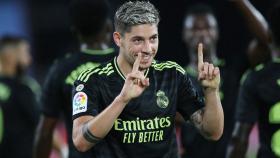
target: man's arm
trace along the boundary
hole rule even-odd
[[[108,107],[95,117],[91,116],[82,116],[78,118],[75,119],[73,123],[73,133],[72,135],[74,144],[78,150],[83,152],[86,151],[93,146],[101,139],[105,137],[111,129],[115,121],[123,110],[126,104],[126,102],[120,97],[116,97],[116,98]],[[90,133],[95,137],[96,141],[87,140],[86,137],[88,137],[88,132]]]
[[[141,53],[139,53],[137,58],[134,63],[132,72],[126,76],[126,79],[123,87],[120,93],[109,106],[95,117],[87,115],[88,116],[81,116],[77,118],[73,121],[73,132],[72,137],[74,144],[79,151],[86,151],[95,145],[99,140],[103,138],[108,134],[112,127],[115,121],[121,113],[125,107],[128,102],[133,98],[135,98],[142,94],[142,93],[149,84],[149,79],[144,77],[144,73],[139,71],[139,67],[140,61],[142,57]]]
[[[259,112],[260,102],[258,98],[258,91],[256,87],[259,77],[255,75],[254,71],[250,70],[244,74],[243,79],[244,79],[241,83],[239,94],[236,105],[235,116],[235,124],[231,138],[229,144],[227,148],[227,158],[240,158],[245,157],[245,156],[247,149],[249,137],[249,135],[251,131],[253,126],[258,120],[259,116]]]
[[[246,23],[254,38],[255,39],[250,42],[250,44],[248,48],[248,56],[249,62],[251,67],[254,67],[261,63],[265,62],[271,58],[271,52],[270,48],[272,41],[272,39],[268,24],[266,20],[260,12],[251,4],[249,0],[231,0],[236,6],[240,11],[244,17],[244,19]]]
[[[233,132],[232,137],[229,143],[227,150],[226,158],[244,158],[246,154],[250,132],[252,129],[253,126],[254,125],[245,123],[237,122],[235,125]]]
[[[261,13],[247,0],[232,0],[244,16],[247,24],[250,30],[257,40],[266,45],[268,45],[270,44],[272,40],[271,36],[267,22]]]
[[[191,116],[191,120],[192,122],[204,137],[208,139],[217,140],[222,136],[223,130],[224,119],[223,118],[223,111],[222,106],[219,100],[220,100],[218,92],[217,92],[213,90],[205,90],[205,107],[197,111],[193,114]]]
[[[33,153],[33,157],[36,158],[48,158],[50,154],[52,147],[53,133],[55,128],[58,121],[56,118],[51,118],[43,116],[41,116],[40,119],[36,132],[35,136]]]
[[[206,62],[203,62],[203,55],[202,48],[203,50],[202,44],[199,44],[198,51],[198,69],[199,75],[198,79],[200,80],[202,85],[204,88],[205,103],[205,107],[197,111],[193,114],[191,116],[191,120],[193,124],[197,127],[202,135],[209,139],[217,140],[222,136],[224,123],[224,116],[219,94],[220,73],[218,68],[213,66],[213,64],[210,64]]]

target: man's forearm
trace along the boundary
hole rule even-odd
[[[244,158],[246,154],[248,143],[249,142],[241,142],[239,138],[237,137],[232,137],[229,144],[227,149],[226,158]]]
[[[217,90],[209,89],[209,88],[204,91],[205,99],[205,106],[204,108],[197,111],[191,116],[191,120],[196,127],[205,138],[214,140],[218,140],[221,136],[223,131],[224,121],[224,116],[222,106],[220,102],[220,98]]]
[[[92,120],[88,123],[89,128],[92,133],[94,133],[97,137],[104,138],[111,129],[115,121],[121,113],[123,110],[126,104],[121,98],[117,97],[112,103],[110,106],[109,106],[97,116]]]
[[[204,131],[207,132],[211,139],[217,140],[218,139],[221,137],[223,131],[224,121],[224,116],[222,106],[221,104],[219,95],[218,90],[208,88],[204,90],[205,100],[205,106],[202,118],[202,126]]]
[[[245,157],[248,146],[248,142],[250,133],[253,127],[253,124],[244,123],[236,122],[234,127],[231,139],[230,139],[228,147],[227,146],[226,158],[243,158]]]
[[[113,126],[115,121],[119,116],[125,107],[127,103],[123,101],[121,97],[116,97],[114,101],[104,110],[94,118],[88,116],[84,116],[76,119],[74,120],[73,131],[73,139],[74,143],[78,150],[83,151],[85,151],[95,145],[95,143],[91,142],[85,137],[89,134],[97,138],[103,139],[109,132]]]
[[[34,147],[33,158],[48,158],[50,154],[52,145],[52,134],[51,136],[47,136],[38,138],[37,143],[36,141],[36,146]]]
[[[40,121],[37,129],[33,147],[33,158],[48,158],[50,154],[52,147],[53,133],[57,120],[58,119],[45,118],[47,117],[42,116],[40,119]]]

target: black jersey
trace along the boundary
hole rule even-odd
[[[29,87],[19,79],[15,78],[11,78],[0,76],[0,125],[0,158],[14,158],[19,157],[24,158],[28,158],[32,157],[33,137],[34,139],[35,129],[38,121],[39,115],[38,117],[39,111],[36,96],[33,92],[30,87]]]
[[[280,157],[280,145],[279,147],[280,139],[280,116],[279,112],[280,106],[280,57],[273,62],[271,62],[265,65],[260,65],[256,67],[256,69],[248,73],[246,78],[241,86],[241,88],[237,104],[237,110],[236,117],[237,121],[242,122],[253,124],[258,121],[260,146],[258,154],[258,158],[271,158]]]
[[[96,158],[174,158],[178,157],[174,124],[174,118],[177,110],[188,120],[190,115],[199,109],[203,107],[204,104],[202,99],[198,97],[198,93],[194,89],[189,77],[185,75],[184,69],[174,62],[157,62],[155,61],[145,73],[145,76],[149,78],[150,84],[140,96],[130,101],[126,106],[114,124],[111,130],[101,143],[92,148],[93,151],[97,148],[103,148],[102,151],[107,151],[102,153],[97,151]],[[95,116],[112,103],[116,96],[120,93],[125,81],[125,77],[121,72],[117,65],[116,58],[112,61],[95,69],[90,69],[81,74],[75,83],[75,87],[73,95],[73,119],[83,115],[91,115]]]
[[[54,63],[49,72],[43,88],[43,92],[41,100],[42,106],[42,110],[43,114],[49,117],[59,118],[60,115],[63,114],[67,132],[67,139],[69,146],[69,158],[74,157],[76,158],[80,154],[75,148],[72,141],[72,108],[71,103],[72,87],[74,82],[80,73],[84,70],[90,68],[95,67],[99,65],[103,62],[108,61],[115,56],[114,49],[110,48],[105,50],[88,50],[81,52],[65,56],[65,58],[59,60]]]

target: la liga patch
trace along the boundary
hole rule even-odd
[[[72,107],[73,105],[73,115],[83,112],[85,112],[87,109],[87,105],[88,99],[87,95],[83,92],[77,92],[74,97],[73,100]]]

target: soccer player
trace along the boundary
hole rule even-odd
[[[82,71],[88,68],[95,67],[101,63],[107,61],[115,56],[113,49],[108,46],[111,41],[112,25],[109,16],[109,6],[107,1],[101,0],[74,0],[70,5],[70,17],[74,31],[80,41],[81,51],[74,54],[68,55],[54,63],[51,68],[43,88],[43,94],[41,100],[42,106],[42,110],[34,147],[34,156],[40,158],[49,157],[52,144],[52,138],[56,125],[60,119],[61,114],[63,114],[67,132],[67,139],[69,147],[69,158],[84,156],[74,148],[71,137],[72,135],[72,116],[71,95],[73,83]]]
[[[273,158],[280,157],[280,121],[279,117],[280,99],[280,28],[280,3],[276,3],[271,11],[270,20],[269,20],[273,44],[270,45],[273,59],[269,62],[265,64],[261,64],[257,66],[252,70],[248,72],[241,86],[237,104],[236,117],[236,121],[231,141],[228,147],[227,157],[232,158],[240,158],[245,157],[248,145],[249,135],[253,126],[257,121],[258,125],[260,145],[257,155],[258,158]],[[249,0],[245,2],[249,5]],[[250,3],[249,7],[253,7]],[[259,11],[257,15],[261,15]],[[254,8],[255,11],[258,11]]]
[[[203,61],[202,45],[200,44],[198,50],[198,58],[199,79],[204,88],[205,102],[199,97],[190,80],[183,68],[174,62],[170,61],[164,62],[155,61],[154,58],[157,53],[159,41],[158,34],[159,13],[155,7],[149,2],[126,2],[118,9],[115,15],[115,31],[113,34],[114,41],[119,48],[119,55],[109,62],[96,68],[89,69],[85,72],[81,73],[74,85],[73,98],[73,141],[78,150],[83,151],[96,151],[94,157],[99,158],[120,158],[127,157],[132,158],[143,157],[147,158],[151,157],[178,157],[174,124],[174,120],[176,111],[180,112],[186,120],[191,120],[203,135],[208,139],[217,140],[221,137],[223,129],[223,112],[219,96],[219,87],[220,77],[219,68],[215,67],[211,64]]]
[[[196,88],[199,89],[200,95],[203,95],[201,86],[197,80],[198,75],[197,66],[198,57],[196,52],[196,48],[199,43],[203,43],[204,49],[204,60],[212,63],[216,66],[219,66],[221,73],[221,77],[220,94],[224,112],[225,114],[225,122],[224,131],[222,136],[220,140],[216,142],[209,140],[204,139],[195,128],[194,126],[188,123],[183,122],[180,126],[176,126],[180,129],[181,128],[181,137],[183,148],[185,152],[182,157],[200,158],[204,158],[210,155],[216,158],[225,158],[226,147],[230,138],[234,124],[233,117],[234,104],[237,97],[239,81],[242,74],[242,70],[232,64],[227,64],[224,60],[217,58],[217,43],[219,35],[218,25],[217,20],[210,6],[202,3],[194,5],[190,6],[185,16],[183,28],[183,39],[188,49],[189,57],[190,61],[185,69],[190,77]]]
[[[6,158],[15,157],[28,158],[32,157],[32,144],[34,136],[36,125],[39,119],[39,111],[35,93],[32,90],[26,82],[23,82],[22,78],[18,77],[18,67],[22,67],[22,58],[21,53],[29,53],[27,47],[27,42],[21,38],[13,36],[5,36],[0,39],[0,63],[1,67],[0,74],[0,105],[1,113],[0,122],[2,122],[2,128],[0,129],[0,133],[2,133],[2,138],[0,144],[0,158]]]

